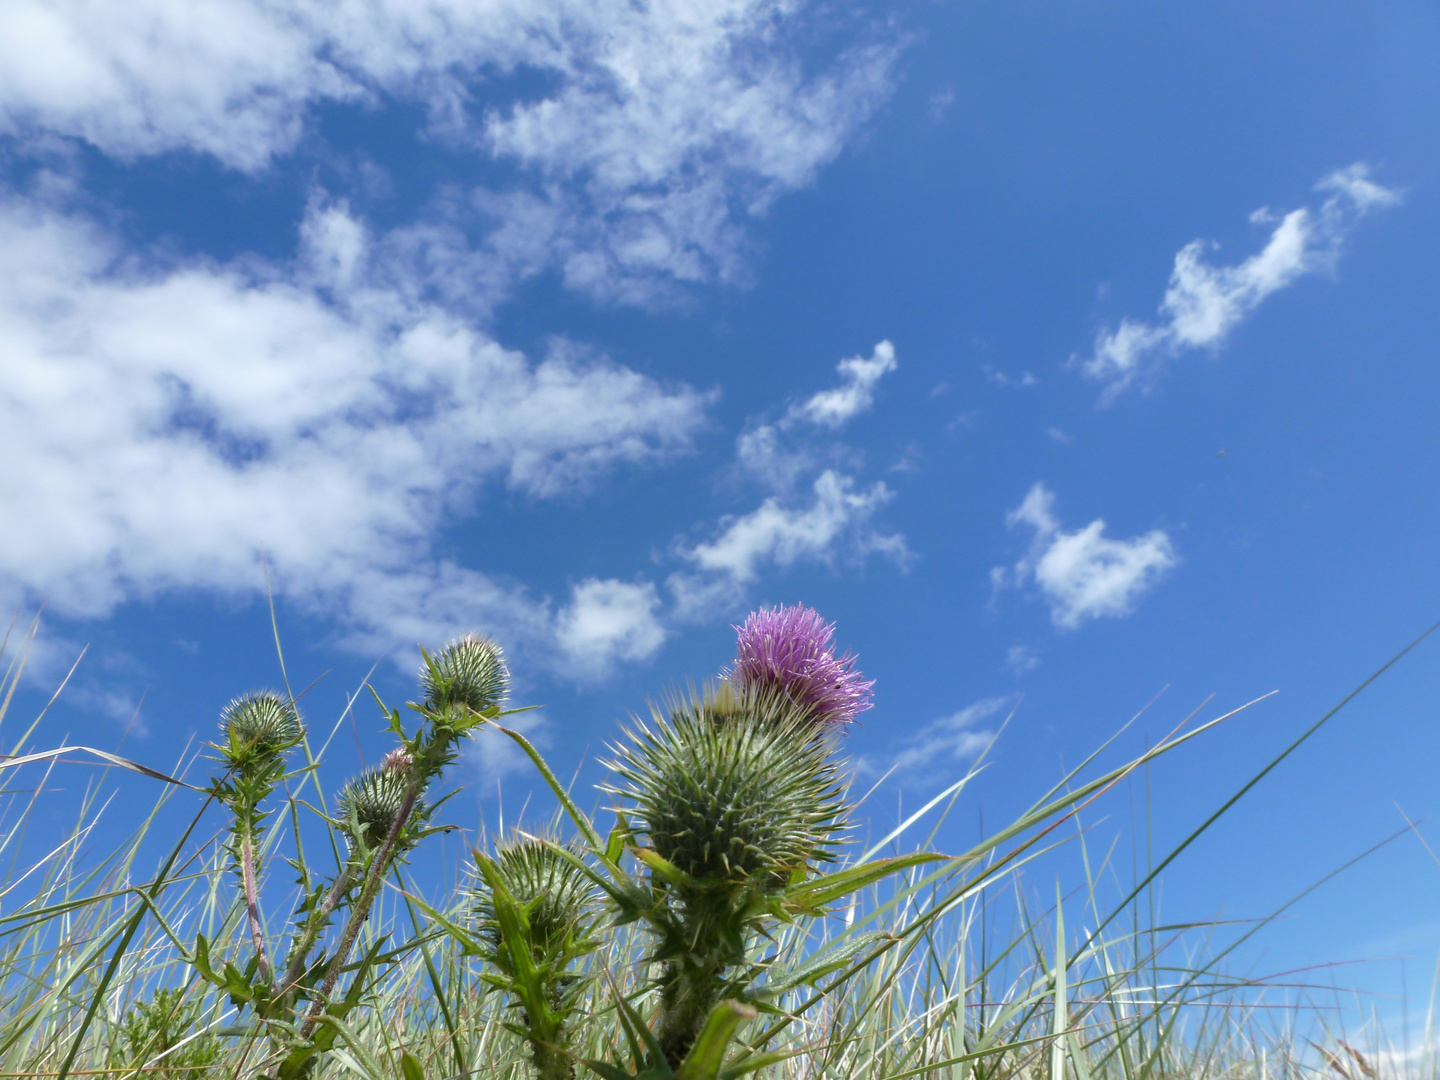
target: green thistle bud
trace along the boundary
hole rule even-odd
[[[805,713],[773,694],[743,695],[728,689],[689,696],[653,719],[653,727],[637,721],[611,767],[625,785],[608,789],[633,804],[636,830],[661,857],[700,881],[775,887],[811,862],[828,860],[845,808],[835,766],[829,760],[828,741],[819,736]]]
[[[235,699],[221,710],[220,724],[225,740],[218,748],[231,765],[239,766],[253,762],[269,762],[300,742],[303,732],[298,714],[293,705],[274,691],[258,691],[245,694]]]
[[[407,769],[381,768],[368,770],[349,782],[342,791],[337,803],[338,820],[351,852],[361,848],[373,851],[381,846],[393,827],[403,805],[408,782]],[[412,846],[416,839],[413,828],[406,827],[397,838],[394,850],[397,854]],[[417,801],[408,819],[407,826],[423,822],[427,816],[422,805]]]
[[[485,979],[508,992],[508,1006],[518,1012],[520,1023],[506,1026],[527,1038],[538,1080],[573,1080],[576,1071],[566,1049],[568,1023],[578,1006],[587,978],[576,964],[599,946],[595,932],[600,892],[584,871],[541,840],[524,837],[500,845],[492,858],[476,853],[481,885],[475,891],[474,913],[486,957],[500,972]]]
[[[425,695],[424,706],[431,711],[441,712],[458,705],[477,713],[502,703],[508,691],[509,675],[500,646],[488,638],[472,634],[452,641],[420,670],[420,682]]]
[[[538,839],[522,838],[499,846],[492,859],[492,867],[511,896],[527,910],[531,950],[546,958],[568,950],[577,943],[590,940],[589,931],[595,921],[599,897],[598,887],[576,866],[560,856]],[[492,959],[499,961],[503,954],[500,924],[495,911],[492,889],[482,882],[475,890],[474,913],[478,930],[493,951]]]

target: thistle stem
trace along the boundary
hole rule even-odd
[[[241,840],[241,866],[247,913],[254,951],[258,961],[258,974],[262,980],[268,982],[270,977],[270,969],[260,915],[255,876],[255,864],[252,834],[248,827]]]
[[[417,770],[407,790],[390,830],[375,856],[360,896],[352,910],[336,953],[327,969],[317,998],[302,1029],[302,1036],[307,1036],[313,1030],[336,983],[378,891],[391,853],[409,817],[424,781],[424,775]]]
[[[531,1042],[532,1058],[539,1080],[574,1080],[575,1076],[574,1064],[569,1055],[553,1044],[532,1038]]]
[[[711,1011],[719,1001],[723,985],[720,968],[712,972],[701,970],[680,960],[672,960],[666,964],[657,1037],[660,1048],[671,1068],[678,1069],[697,1039]]]
[[[350,885],[352,864],[346,863],[341,869],[335,881],[318,910],[312,915],[294,948],[279,993],[286,993],[297,984],[305,969],[307,957],[319,935]]]

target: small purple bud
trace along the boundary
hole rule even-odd
[[[800,604],[792,607],[762,608],[752,613],[737,630],[737,658],[728,676],[744,689],[781,690],[795,702],[811,710],[817,723],[839,727],[853,722],[859,713],[871,708],[873,680],[867,681],[853,668],[857,658],[849,652],[837,657],[833,646],[834,624],[827,624],[816,611]]]

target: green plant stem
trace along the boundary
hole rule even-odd
[[[261,979],[268,982],[270,977],[270,969],[260,914],[256,881],[253,839],[252,833],[248,825],[241,840],[241,867],[247,914],[253,947],[258,963],[258,974]]]
[[[723,986],[722,976],[723,968],[718,966],[707,971],[688,963],[683,958],[667,962],[662,982],[661,1005],[657,1037],[661,1050],[672,1069],[678,1069],[699,1036],[711,1011],[719,1002]]]
[[[342,868],[320,907],[307,922],[300,939],[295,945],[282,984],[277,991],[282,994],[289,992],[298,982],[305,970],[307,958],[315,942],[350,885],[352,865],[347,862]]]
[[[557,1046],[539,1039],[530,1038],[533,1063],[539,1080],[574,1080],[575,1074],[574,1064],[570,1056]]]
[[[390,831],[375,856],[360,896],[350,914],[341,941],[324,977],[317,999],[308,1016],[301,1035],[308,1035],[314,1028],[332,991],[337,983],[344,965],[377,894],[391,853],[411,813],[424,781],[423,773],[417,770],[408,788]]]

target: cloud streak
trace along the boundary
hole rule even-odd
[[[907,739],[893,760],[893,768],[900,773],[924,773],[941,776],[955,763],[973,759],[990,745],[997,733],[994,728],[981,728],[981,723],[996,716],[1013,703],[1010,697],[993,697],[976,702],[949,716],[929,722]]]
[[[842,381],[840,386],[819,392],[791,411],[791,416],[804,418],[816,424],[833,429],[839,428],[872,406],[875,387],[883,376],[895,370],[897,363],[894,345],[888,340],[882,340],[875,347],[870,358],[856,356],[844,359],[836,366]]]
[[[861,559],[877,553],[904,564],[910,556],[903,535],[882,533],[871,524],[876,512],[893,498],[893,493],[882,481],[860,491],[851,477],[827,469],[815,480],[808,499],[798,503],[775,495],[764,500],[758,508],[741,516],[722,519],[715,539],[688,547],[679,544],[676,554],[695,569],[673,573],[667,582],[676,597],[676,615],[683,619],[702,618],[715,609],[734,605],[767,566],[785,568],[804,560],[833,566],[838,558]]]
[[[396,104],[422,104],[431,141],[467,159],[516,165],[519,173],[503,191],[479,185],[436,199],[412,226],[397,230],[396,246],[431,273],[428,284],[460,301],[493,291],[540,270],[557,267],[570,287],[613,302],[657,303],[688,283],[743,280],[749,246],[744,227],[782,195],[807,185],[890,95],[901,42],[881,31],[821,58],[800,49],[814,18],[807,4],[781,0],[683,0],[638,6],[625,0],[446,0],[353,2],[214,0],[201,16],[168,0],[139,0],[121,7],[83,0],[13,0],[0,41],[0,132],[33,142],[55,135],[82,140],[124,162],[173,151],[202,155],[249,175],[271,169],[311,145],[321,105],[373,110]],[[522,95],[509,86],[519,74],[542,89]]]
[[[1158,323],[1123,319],[1117,329],[1100,332],[1090,357],[1076,361],[1084,376],[1104,384],[1101,400],[1106,405],[1127,388],[1146,385],[1156,378],[1166,362],[1189,351],[1218,348],[1241,321],[1270,296],[1305,275],[1333,269],[1345,237],[1359,219],[1372,211],[1396,205],[1402,194],[1372,181],[1366,164],[1358,163],[1325,176],[1315,187],[1326,196],[1318,209],[1300,208],[1278,217],[1264,208],[1251,216],[1252,222],[1274,224],[1264,249],[1233,266],[1212,266],[1204,257],[1214,245],[1198,239],[1185,246],[1176,256],[1168,288],[1159,309]]]

